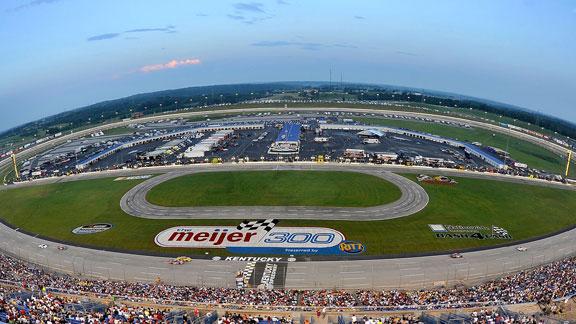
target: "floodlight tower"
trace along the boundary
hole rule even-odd
[[[12,154],[11,157],[15,174],[15,176],[16,180],[20,181],[20,176],[17,165],[16,156],[15,154]]]
[[[568,155],[566,169],[565,173],[565,177],[568,177],[569,173],[570,166],[572,155],[573,152],[570,150],[568,150]]]

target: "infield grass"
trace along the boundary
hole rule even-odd
[[[318,226],[331,228],[341,231],[348,239],[362,242],[367,246],[367,254],[375,255],[457,250],[465,248],[497,245],[510,242],[502,240],[436,239],[427,224],[500,226],[508,230],[515,241],[539,236],[560,230],[576,224],[576,219],[573,212],[576,208],[576,192],[564,190],[484,180],[457,178],[458,184],[454,186],[423,184],[430,197],[430,203],[425,209],[414,215],[393,220],[368,222],[358,221],[329,221],[329,214],[326,221],[281,220],[277,226]],[[105,179],[79,181],[0,191],[0,218],[23,230],[66,241],[105,248],[168,253],[175,255],[205,254],[205,249],[168,249],[155,246],[154,236],[166,228],[183,225],[238,225],[238,220],[148,220],[127,215],[120,209],[119,201],[123,194],[140,181],[116,181]],[[111,223],[115,227],[105,232],[89,235],[75,235],[71,232],[75,227],[97,222]],[[211,255],[226,255],[226,251],[212,250]],[[415,175],[407,175],[411,179],[415,179]]]
[[[205,172],[180,177],[164,182],[148,191],[147,200],[156,205],[177,207],[190,206],[313,206],[336,207],[367,207],[390,203],[400,198],[401,193],[398,187],[383,179],[371,175],[354,172],[300,171],[254,171],[232,172]]]

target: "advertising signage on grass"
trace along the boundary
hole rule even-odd
[[[84,225],[76,228],[72,230],[73,233],[78,235],[93,234],[102,232],[112,228],[112,225],[107,223],[95,223],[97,224]]]
[[[506,229],[493,225],[489,226],[475,225],[454,225],[432,224],[428,225],[437,238],[444,239],[473,239],[484,240],[489,239],[508,240],[513,238]]]
[[[362,253],[365,249],[361,243],[348,241],[341,232],[329,228],[315,227],[276,227],[278,220],[243,221],[239,226],[180,226],[167,229],[159,233],[155,239],[155,243],[161,247],[178,248],[214,248],[225,249],[231,253],[252,254],[287,254],[292,255],[323,254],[327,255],[340,254]]]

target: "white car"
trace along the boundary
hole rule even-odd
[[[517,247],[516,249],[521,252],[523,252],[527,251],[527,248],[525,247]]]
[[[40,244],[39,243],[38,248],[45,249],[48,247],[46,244]]]

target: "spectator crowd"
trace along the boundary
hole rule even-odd
[[[159,304],[193,305],[200,304],[227,304],[232,307],[285,306],[295,306],[312,309],[323,307],[347,309],[358,307],[368,310],[389,310],[458,308],[482,304],[486,305],[513,304],[531,302],[545,303],[555,299],[576,294],[576,256],[474,286],[432,289],[412,291],[393,290],[389,291],[361,290],[354,291],[334,290],[250,290],[226,288],[177,286],[156,282],[133,282],[83,279],[75,276],[53,273],[6,255],[0,253],[0,278],[6,283],[16,284],[29,291],[39,291],[56,292],[78,295],[113,296],[129,301],[147,301]]]

